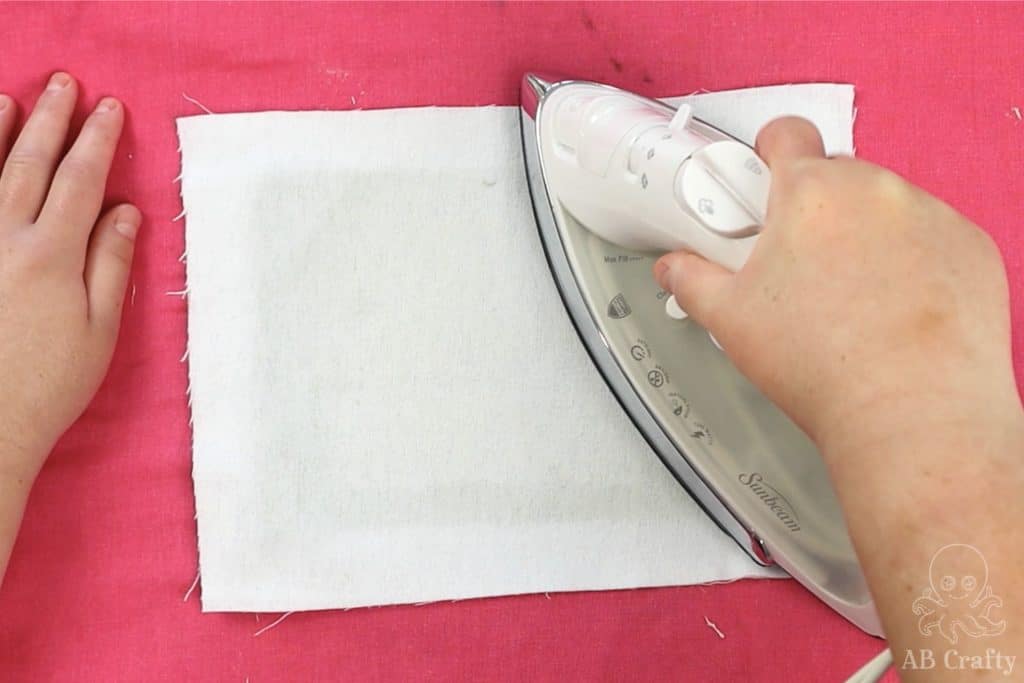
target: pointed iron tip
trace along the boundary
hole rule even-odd
[[[535,72],[529,72],[524,75],[521,85],[520,104],[523,110],[531,117],[535,115],[537,107],[540,101],[549,90],[558,82],[565,79],[557,78]]]
[[[536,92],[541,95],[550,88],[552,83],[551,80],[547,79],[540,75],[535,73],[527,73],[524,77],[524,82]]]

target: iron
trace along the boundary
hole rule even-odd
[[[603,84],[531,74],[524,76],[521,89],[521,127],[526,171],[540,236],[558,291],[588,353],[620,403],[662,462],[718,526],[758,564],[779,566],[837,612],[870,634],[881,635],[881,627],[823,462],[810,439],[736,370],[716,342],[655,283],[650,271],[655,258],[665,251],[688,248],[734,271],[741,267],[753,248],[765,215],[771,172],[750,147],[700,119],[685,105],[678,108]]]

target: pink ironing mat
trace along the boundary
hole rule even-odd
[[[1006,258],[1013,295],[1016,368],[1024,370],[1021,223],[1024,204],[1024,124],[1011,109],[1024,106],[1024,5],[741,4],[497,5],[202,4],[8,5],[1,7],[0,88],[28,105],[52,69],[65,68],[80,78],[88,103],[107,93],[122,97],[130,116],[111,184],[112,196],[138,202],[146,217],[121,341],[108,381],[88,411],[59,444],[37,483],[0,598],[0,675],[7,680],[170,680],[227,681],[384,679],[611,680],[826,680],[850,673],[881,648],[790,581],[747,581],[713,586],[515,597],[428,605],[295,614],[259,637],[253,634],[279,615],[200,614],[196,593],[183,603],[197,566],[185,365],[185,302],[165,293],[183,289],[183,224],[170,221],[180,210],[174,117],[201,112],[181,96],[186,93],[216,112],[280,109],[350,109],[424,105],[515,104],[522,71],[538,69],[600,80],[652,95],[803,81],[847,81],[857,86],[856,146],[859,156],[885,164],[952,203],[995,236]],[[724,640],[704,622],[715,621]]]

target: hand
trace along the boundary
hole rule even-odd
[[[850,158],[826,159],[818,131],[803,119],[787,118],[772,122],[758,135],[757,148],[773,175],[766,225],[747,264],[735,275],[691,253],[666,254],[654,267],[658,281],[696,321],[711,331],[738,368],[815,439],[828,457],[836,440],[845,444],[877,442],[931,420],[969,419],[997,408],[1020,412],[1012,366],[1007,282],[999,253],[990,237],[948,206],[883,168]]]
[[[54,443],[87,406],[106,374],[118,333],[121,311],[141,216],[133,205],[118,205],[100,216],[107,177],[125,117],[121,104],[113,98],[103,98],[88,117],[70,150],[63,153],[77,94],[76,82],[65,73],[54,74],[12,146],[17,107],[12,99],[0,94],[0,163],[5,161],[0,179],[0,377],[4,378],[0,401],[0,472],[31,483]]]
[[[655,263],[655,277],[694,319],[712,332],[736,366],[815,440],[827,464],[897,667],[905,665],[908,652],[934,651],[941,671],[901,671],[906,680],[957,681],[965,674],[945,664],[946,643],[922,632],[911,604],[929,582],[932,558],[949,543],[970,544],[987,560],[987,581],[1004,601],[994,618],[1009,625],[1000,636],[957,643],[954,653],[975,656],[987,649],[1014,654],[1024,649],[1024,571],[1024,535],[1018,522],[1024,514],[1024,466],[1024,420],[1011,361],[1008,289],[999,252],[987,235],[945,204],[882,168],[849,158],[826,159],[815,127],[800,119],[782,119],[765,126],[758,138],[758,151],[773,171],[766,225],[747,263],[735,275],[691,253],[668,254]],[[959,577],[972,573],[971,557],[944,568]],[[1003,680],[1003,672],[989,671],[981,678]]]

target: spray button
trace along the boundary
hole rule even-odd
[[[673,294],[667,298],[665,305],[665,313],[671,318],[678,320],[682,320],[688,317],[688,315],[678,304]]]

